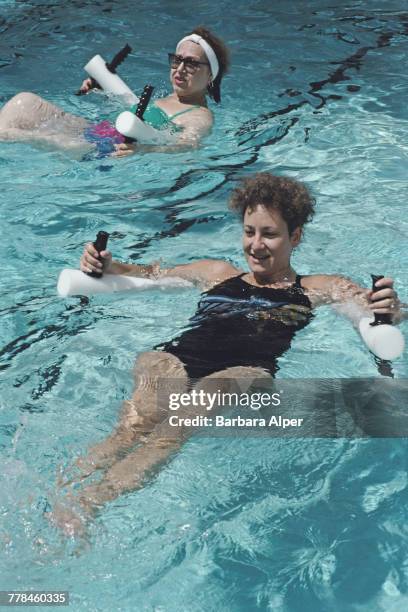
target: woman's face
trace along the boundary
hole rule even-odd
[[[252,210],[246,209],[243,224],[243,249],[250,269],[254,275],[266,278],[287,271],[290,264],[292,249],[299,244],[301,236],[301,228],[296,228],[290,237],[288,227],[278,210],[269,210],[262,205],[258,205]]]
[[[181,63],[176,67],[170,67],[170,79],[175,93],[182,96],[191,96],[195,94],[201,94],[206,91],[207,86],[211,80],[211,73],[207,58],[204,51],[199,44],[189,41],[185,41],[176,49],[176,56],[179,58],[186,58],[192,62]],[[200,62],[198,65],[194,62]]]

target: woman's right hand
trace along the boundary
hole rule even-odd
[[[110,251],[106,250],[102,251],[99,254],[91,241],[90,243],[85,244],[83,253],[80,259],[80,270],[86,273],[93,272],[100,272],[109,273],[112,266],[112,255]]]
[[[81,87],[80,86],[80,91],[84,93],[88,93],[93,89],[93,85],[92,80],[90,77],[83,81]]]

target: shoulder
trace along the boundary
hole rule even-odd
[[[207,107],[203,106],[199,106],[201,107],[192,108],[190,112],[191,115],[199,116],[203,118],[207,118],[209,120],[213,121],[214,116],[212,111]]]
[[[195,108],[193,107],[174,119],[174,123],[186,127],[193,127],[191,126],[206,128],[210,128],[213,123],[213,113],[208,108],[204,107],[199,107]]]

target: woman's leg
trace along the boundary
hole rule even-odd
[[[85,141],[82,137],[83,130],[89,124],[84,119],[66,112],[35,94],[27,92],[21,92],[8,101],[0,111],[0,140],[21,141],[21,140],[46,144],[62,148],[70,148],[77,147],[80,141],[83,147]]]
[[[154,351],[141,354],[136,361],[134,370],[136,384],[136,388],[130,401],[125,401],[121,413],[118,425],[114,433],[105,440],[90,449],[87,456],[79,462],[81,475],[73,480],[63,482],[61,486],[74,484],[92,473],[100,467],[108,468],[116,462],[122,463],[125,459],[119,457],[128,451],[139,440],[144,440],[144,436],[153,430],[167,413],[169,393],[176,392],[180,393],[186,390],[188,381],[187,375],[183,365],[177,358],[170,354],[163,352]],[[64,501],[55,503],[53,511],[48,515],[49,520],[70,536],[77,535],[84,535],[85,529],[85,524],[80,511],[91,511],[89,504],[81,503],[81,498],[70,493]],[[100,505],[99,499],[95,499],[94,507]],[[92,492],[92,486],[88,486],[84,491]]]
[[[145,441],[145,436],[151,432],[158,423],[164,419],[167,413],[168,406],[160,406],[160,396],[166,397],[169,392],[183,392],[187,387],[188,378],[183,365],[175,356],[164,352],[152,351],[141,354],[136,360],[134,369],[135,387],[132,398],[123,402],[118,424],[114,432],[106,439],[90,448],[86,456],[79,459],[76,463],[78,470],[73,480],[63,482],[63,486],[82,480],[98,469],[106,469],[119,460],[137,443]]]
[[[52,120],[64,119],[72,122],[72,125],[85,126],[87,123],[84,119],[68,113],[37,95],[29,92],[21,92],[9,100],[0,111],[0,132],[12,128],[23,130],[31,130],[38,129],[45,122]]]
[[[80,493],[77,500],[85,512],[92,514],[107,502],[113,500],[123,493],[135,490],[142,487],[148,478],[154,474],[160,466],[167,462],[174,453],[193,432],[192,428],[174,427],[169,424],[168,418],[164,418],[156,425],[144,444],[113,465],[106,473],[103,479],[98,483],[87,486]],[[194,388],[197,392],[212,393],[245,393],[255,380],[271,380],[271,375],[261,368],[237,366],[226,369],[210,375],[198,381]],[[180,409],[176,412],[179,417],[209,416],[206,406],[195,406]],[[169,396],[167,392],[167,407],[169,403]],[[223,409],[219,406],[218,411]]]

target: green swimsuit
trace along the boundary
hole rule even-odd
[[[143,116],[143,120],[154,128],[160,130],[170,129],[173,132],[178,132],[183,130],[182,126],[178,125],[173,122],[173,119],[190,111],[191,111],[201,107],[198,105],[178,112],[170,116],[163,110],[154,103],[151,104],[148,104]],[[129,110],[134,113],[136,112],[137,105],[135,105]]]

